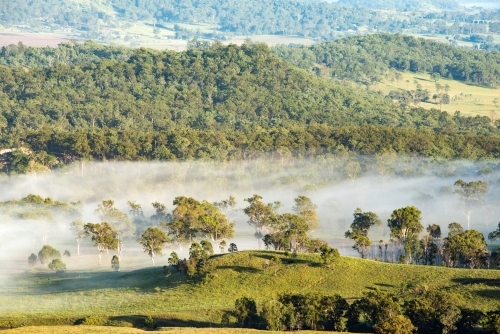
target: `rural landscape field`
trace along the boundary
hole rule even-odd
[[[418,333],[500,333],[500,7],[497,1],[441,0],[248,0],[241,2],[225,0],[182,1],[178,0],[21,0],[0,2],[0,329],[8,333],[140,333],[148,331],[179,333],[337,332],[395,334]]]

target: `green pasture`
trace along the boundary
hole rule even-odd
[[[207,264],[207,274],[199,278],[189,279],[181,272],[165,277],[161,266],[129,271],[112,272],[108,271],[70,270],[60,276],[45,270],[27,271],[3,281],[0,297],[0,328],[47,325],[71,325],[80,323],[99,326],[144,327],[144,318],[152,316],[160,327],[211,327],[220,324],[223,312],[233,307],[235,299],[246,296],[255,298],[259,304],[285,292],[333,294],[337,293],[351,301],[362,296],[363,292],[372,289],[397,293],[414,289],[445,289],[459,293],[468,307],[486,311],[500,307],[500,270],[472,270],[425,266],[391,264],[354,258],[342,257],[332,269],[321,266],[318,254],[302,254],[295,258],[268,251],[246,251],[233,254],[216,255]],[[266,268],[266,262],[276,254],[281,258],[281,265]]]
[[[442,86],[449,85],[450,89],[448,93],[452,101],[450,104],[444,104],[440,107],[439,103],[435,103],[432,99],[428,102],[419,104],[419,106],[429,109],[434,108],[446,111],[452,114],[457,110],[464,114],[473,116],[477,115],[500,118],[500,108],[494,105],[493,100],[497,97],[500,101],[500,88],[493,89],[471,85],[459,81],[441,78],[436,82]],[[431,97],[436,93],[436,84],[427,73],[416,73],[404,72],[402,80],[392,82],[386,79],[381,83],[373,85],[370,89],[380,90],[385,96],[392,90],[402,89],[403,90],[414,90],[416,86],[415,82],[418,82],[423,88],[428,90]],[[440,92],[444,93],[444,90]]]

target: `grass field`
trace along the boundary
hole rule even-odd
[[[42,327],[33,326],[31,327],[24,327],[5,331],[4,333],[33,334],[43,333],[60,334],[84,334],[91,333],[101,334],[109,333],[126,334],[147,333],[143,330],[130,328],[103,326],[40,326]],[[262,331],[251,329],[241,329],[233,328],[229,329],[219,328],[187,328],[165,327],[163,328],[158,328],[157,331],[173,334],[235,334],[262,333]],[[323,333],[325,332],[311,331],[300,331],[303,333]],[[283,333],[281,332],[267,331],[264,333]],[[328,332],[332,334],[336,332]]]
[[[459,81],[446,79],[441,79],[437,82],[443,86],[448,85],[450,86],[449,94],[452,100],[450,104],[441,106],[443,111],[446,111],[452,114],[458,110],[464,114],[473,116],[478,115],[492,117],[492,110],[497,114],[496,118],[500,118],[500,109],[494,105],[493,100],[496,98],[500,99],[500,88],[494,89],[487,88],[470,85]],[[404,90],[414,90],[416,86],[415,81],[422,85],[422,88],[428,90],[431,96],[436,93],[436,83],[430,79],[430,75],[423,73],[411,73],[407,72],[403,74],[403,80],[393,82],[386,80],[381,83],[372,86],[371,89],[380,90],[384,95],[388,94],[391,90],[403,89]],[[420,103],[419,106],[429,109],[432,108],[440,109],[440,105],[432,100],[426,103]]]
[[[122,272],[72,270],[59,277],[53,273],[42,270],[28,271],[3,281],[0,299],[0,328],[40,325],[71,325],[78,323],[142,328],[147,315],[153,317],[160,327],[210,327],[220,323],[223,312],[233,307],[235,299],[245,296],[253,297],[260,304],[283,292],[305,293],[316,292],[326,294],[337,293],[350,300],[360,297],[364,291],[371,289],[394,292],[414,286],[444,289],[460,292],[467,306],[487,311],[500,306],[500,271],[454,269],[435,267],[389,264],[353,258],[343,257],[333,269],[320,267],[318,255],[301,255],[293,259],[280,253],[282,264],[277,268],[262,269],[265,261],[273,256],[272,252],[258,251],[247,251],[239,253],[215,256],[209,262],[210,273],[205,278],[189,279],[182,273],[175,273],[165,278],[161,266]]]

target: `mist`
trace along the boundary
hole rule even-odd
[[[236,208],[226,213],[236,224],[234,241],[240,250],[258,248],[259,244],[242,210],[248,203],[243,200],[259,193],[265,203],[279,201],[283,204],[279,213],[292,212],[295,196],[306,195],[316,204],[321,227],[311,235],[326,241],[345,255],[358,256],[351,248],[352,242],[343,237],[352,222],[352,214],[356,208],[377,213],[384,224],[371,230],[369,236],[372,240],[388,242],[391,235],[386,222],[393,210],[413,204],[422,211],[422,225],[439,224],[446,237],[448,224],[456,221],[467,229],[467,221],[456,194],[442,191],[443,187],[453,188],[455,181],[462,179],[467,182],[481,180],[489,182],[490,189],[483,205],[473,209],[470,226],[486,235],[496,228],[500,212],[498,208],[499,197],[500,161],[469,162],[465,161],[445,161],[389,155],[374,157],[328,157],[296,161],[279,159],[222,163],[210,162],[127,163],[123,162],[89,163],[78,163],[63,169],[41,174],[6,176],[0,179],[1,188],[0,201],[18,200],[31,193],[63,202],[81,202],[82,221],[99,223],[99,217],[93,212],[102,200],[113,199],[117,208],[128,214],[127,200],[141,203],[146,219],[155,213],[151,203],[157,201],[166,205],[169,212],[173,209],[172,201],[178,196],[189,196],[201,201],[218,202],[233,195],[237,202]],[[82,246],[82,255],[92,260],[81,261],[76,258],[76,244],[69,229],[70,217],[58,216],[49,221],[15,218],[5,205],[0,208],[0,276],[29,270],[27,259],[32,252],[36,254],[44,244],[52,245],[62,252],[67,249],[74,255],[68,262],[68,270],[97,268],[97,252],[87,239]],[[123,267],[130,269],[149,266],[149,259],[132,237],[125,241]],[[157,263],[164,264],[169,256],[165,256]],[[185,248],[182,256],[188,255]]]

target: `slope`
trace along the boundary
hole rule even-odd
[[[492,270],[470,270],[423,266],[399,265],[344,257],[331,269],[322,267],[319,262],[319,256],[299,254],[297,258],[292,258],[281,253],[262,251],[250,251],[216,256],[210,260],[204,277],[189,279],[182,273],[175,273],[165,278],[161,268],[151,268],[127,272],[97,272],[87,271],[69,272],[60,277],[43,271],[27,272],[15,278],[15,282],[2,285],[4,291],[0,297],[0,327],[21,325],[72,324],[78,321],[96,325],[141,326],[145,316],[153,316],[161,326],[207,326],[211,323],[220,323],[222,311],[233,308],[235,299],[249,295],[261,303],[285,292],[330,294],[337,293],[350,300],[358,298],[368,289],[377,289],[394,293],[413,288],[443,289],[460,293],[469,307],[486,311],[499,307],[500,285],[500,272]],[[278,255],[282,263],[276,267],[265,268],[265,262],[274,255]]]

